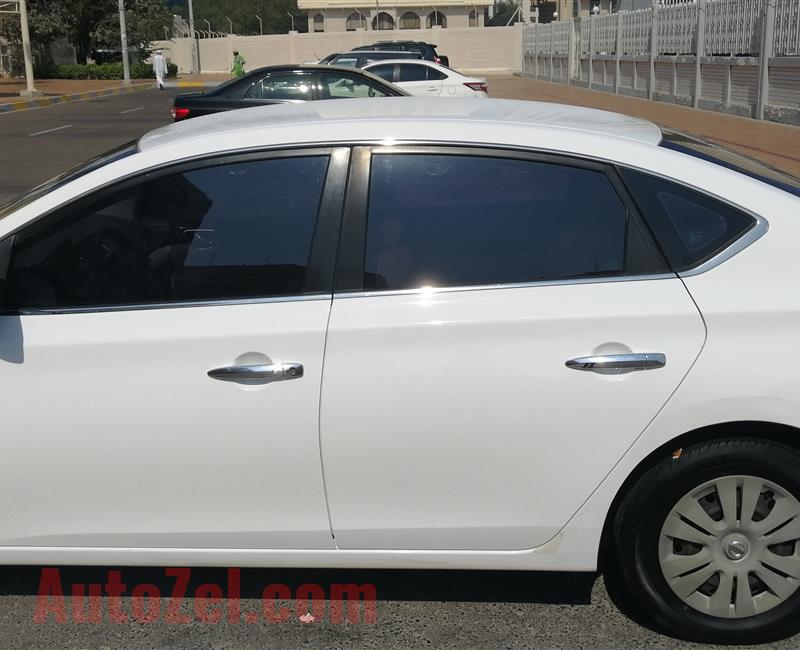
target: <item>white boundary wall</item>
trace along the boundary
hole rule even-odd
[[[334,52],[344,52],[360,45],[371,44],[377,40],[402,39],[426,41],[436,43],[438,52],[449,56],[451,66],[463,72],[505,73],[521,71],[522,51],[522,23],[507,27],[459,28],[436,28],[420,30],[382,31],[378,35],[373,31],[358,30],[351,32],[290,33],[260,36],[230,36],[222,38],[206,38],[198,40],[201,72],[230,72],[234,50],[238,50],[246,60],[248,70],[263,66],[316,60]],[[155,41],[154,46],[163,50],[166,57],[179,66],[179,71],[185,73],[191,71],[191,41],[187,38],[178,38],[170,41]]]

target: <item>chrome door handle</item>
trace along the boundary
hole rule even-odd
[[[628,353],[630,354],[600,355],[575,358],[567,361],[566,366],[572,369],[596,372],[649,370],[661,368],[666,365],[666,356],[661,353]]]
[[[247,365],[223,367],[209,370],[207,374],[211,378],[223,381],[238,381],[257,380],[266,383],[295,379],[303,377],[304,371],[303,365],[299,363],[280,363],[268,365]]]

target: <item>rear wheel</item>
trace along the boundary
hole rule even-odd
[[[613,534],[617,559],[625,582],[644,611],[667,632],[696,641],[735,643],[755,643],[787,636],[800,629],[800,453],[777,443],[751,439],[733,439],[699,444],[683,449],[650,468],[632,487],[621,504],[614,521]]]

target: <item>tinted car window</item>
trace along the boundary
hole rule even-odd
[[[564,165],[513,159],[447,155],[386,154],[373,157],[370,190],[364,284],[365,289],[405,289],[433,286],[481,285],[656,272],[662,269],[650,253],[608,177],[600,171]]]
[[[394,68],[394,64],[384,64],[386,65],[381,65],[370,68],[369,72],[378,76],[390,82],[394,81],[393,80]]]
[[[430,67],[427,67],[427,80],[442,80],[447,78],[447,75],[446,75],[440,71]]]
[[[672,268],[676,271],[684,271],[709,259],[728,246],[755,225],[755,218],[723,202],[667,180],[624,168],[621,172]]]
[[[388,96],[386,92],[367,81],[354,76],[344,75],[336,73],[321,73],[321,94],[323,99],[370,97],[383,97]]]
[[[401,82],[424,81],[427,79],[427,66],[410,64],[399,64],[399,72],[398,81]]]
[[[327,155],[234,163],[166,175],[140,184],[82,210],[69,211],[17,235],[13,251],[7,289],[6,308],[42,309],[260,297],[301,293],[328,162]]]
[[[249,99],[268,100],[311,100],[312,85],[310,76],[298,74],[275,74],[266,77],[253,84],[244,97]]]
[[[341,56],[334,59],[332,63],[335,65],[351,67],[358,67],[359,62],[357,57],[353,56]]]

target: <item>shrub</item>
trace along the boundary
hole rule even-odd
[[[107,63],[105,64],[68,64],[51,66],[37,70],[38,78],[84,79],[117,80],[123,79],[123,68],[122,63]],[[130,65],[130,75],[132,79],[149,79],[155,77],[151,65],[140,63]],[[178,69],[176,64],[168,63],[167,77],[176,77]]]

